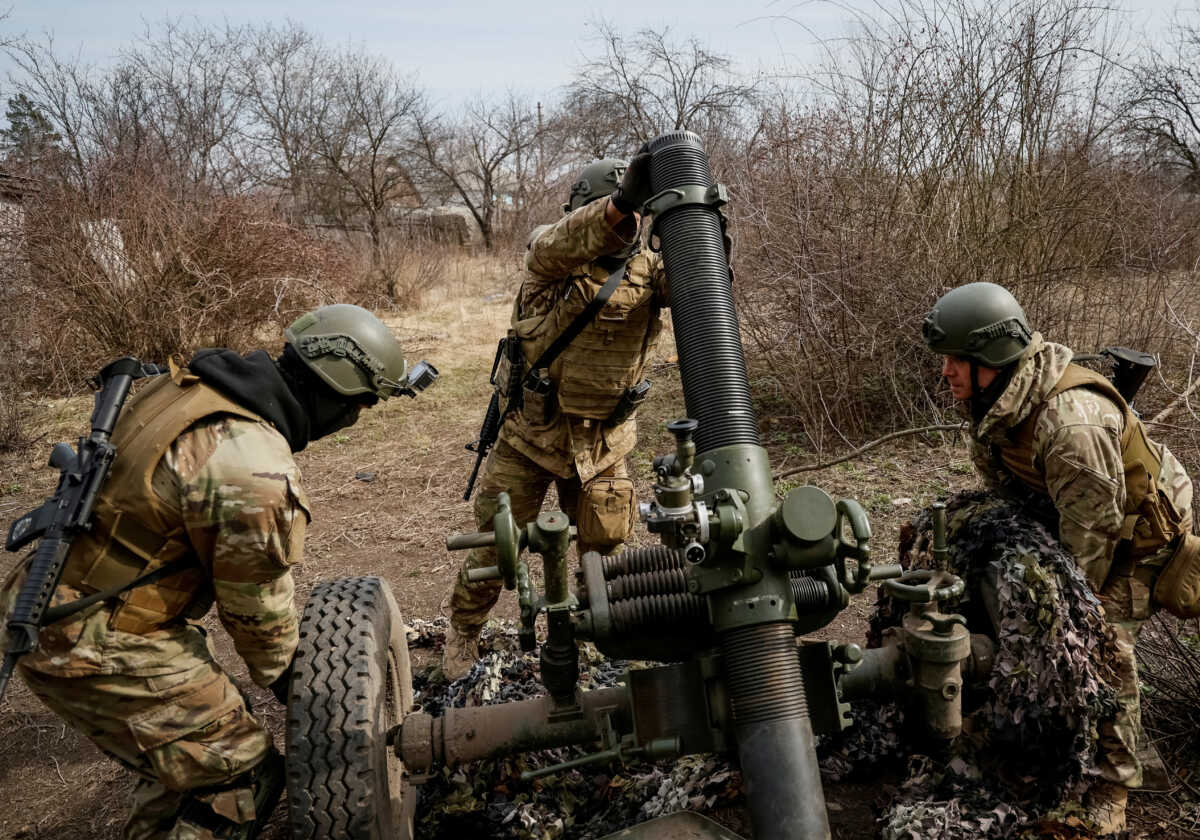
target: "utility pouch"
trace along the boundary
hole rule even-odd
[[[534,425],[545,425],[550,423],[555,419],[557,412],[557,390],[553,379],[543,375],[534,381],[530,381],[532,377],[527,378],[523,384],[523,402],[522,411],[527,421]]]
[[[595,477],[582,488],[576,513],[576,522],[581,550],[596,550],[606,554],[625,541],[633,527],[634,499],[634,489],[632,480],[624,476],[612,477]]]
[[[1200,617],[1200,536],[1187,533],[1182,536],[1174,553],[1159,575],[1153,590],[1153,600],[1173,615],[1186,619]]]
[[[632,387],[625,390],[610,416],[603,421],[603,428],[608,429],[616,428],[625,423],[635,413],[637,409],[646,399],[651,387],[651,381],[643,380]]]

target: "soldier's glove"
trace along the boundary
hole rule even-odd
[[[628,163],[621,181],[617,188],[610,196],[611,203],[618,211],[627,214],[640,209],[653,195],[650,174],[652,156],[648,149],[648,144],[643,144]]]
[[[287,667],[268,687],[280,704],[286,707],[288,702],[290,683],[293,671],[292,663],[289,663]]]

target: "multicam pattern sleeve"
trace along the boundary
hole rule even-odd
[[[1090,390],[1076,387],[1049,400],[1038,419],[1034,437],[1035,457],[1043,466],[1047,490],[1060,516],[1060,540],[1072,552],[1094,591],[1098,592],[1109,572],[1124,520],[1125,488],[1120,443],[1123,420],[1120,411],[1110,400]]]
[[[530,273],[556,284],[573,272],[598,257],[616,252],[630,245],[638,234],[633,215],[614,226],[609,224],[605,216],[609,201],[598,199],[568,214],[533,239],[526,254],[526,267]],[[527,278],[524,285],[529,286],[532,278]]]
[[[184,527],[202,565],[211,570],[214,595],[222,622],[258,685],[267,685],[286,669],[298,640],[298,618],[293,600],[294,586],[289,567],[300,560],[309,513],[299,482],[299,472],[284,437],[264,424],[228,417],[198,423],[178,438],[165,457],[167,467],[177,475]]]

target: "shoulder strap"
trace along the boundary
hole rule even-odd
[[[1079,365],[1073,363],[1068,365],[1062,377],[1047,396],[1046,401],[1070,389],[1083,387],[1099,393],[1114,403],[1123,416],[1123,428],[1121,438],[1122,452],[1128,449],[1138,423],[1137,418],[1131,412],[1125,399],[1106,376]],[[1042,410],[1046,406],[1043,402]],[[1040,410],[1034,414],[1040,414]]]
[[[607,280],[590,302],[532,364],[527,375],[527,379],[533,378],[535,372],[549,366],[554,360],[579,334],[606,304],[624,277],[628,260],[623,260],[614,267]]]
[[[128,582],[65,604],[47,608],[43,613],[39,626],[46,626],[62,620],[101,601],[111,598],[137,587],[150,584],[188,568],[192,564],[186,559],[182,559],[159,567]]]

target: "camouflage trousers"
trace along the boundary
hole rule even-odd
[[[220,816],[239,824],[256,818],[252,786],[239,779],[262,762],[272,748],[271,737],[251,715],[239,690],[213,661],[192,661],[180,672],[164,676],[142,677],[116,674],[60,678],[27,668],[20,669],[28,686],[45,705],[110,756],[140,776],[133,798],[133,809],[122,836],[128,840],[208,840],[214,836],[211,831],[178,819],[189,802],[201,801]]]
[[[500,492],[509,493],[513,517],[519,526],[536,518],[551,484],[556,486],[560,507],[577,527],[577,549],[580,555],[588,551],[610,554],[617,550],[632,530],[633,488],[623,459],[600,473],[582,486],[577,476],[562,478],[544,469],[501,439],[489,453],[474,503],[476,526],[479,531],[491,531]],[[451,623],[461,632],[475,632],[484,624],[502,589],[502,581],[468,582],[467,570],[495,565],[497,561],[494,547],[473,549],[461,565],[449,602]]]
[[[1141,787],[1142,769],[1138,754],[1139,740],[1146,739],[1141,724],[1139,682],[1135,648],[1142,625],[1150,614],[1150,587],[1148,583],[1148,569],[1116,568],[1109,576],[1099,595],[1106,619],[1116,635],[1117,709],[1112,719],[1100,722],[1097,764],[1102,779],[1132,788]]]

